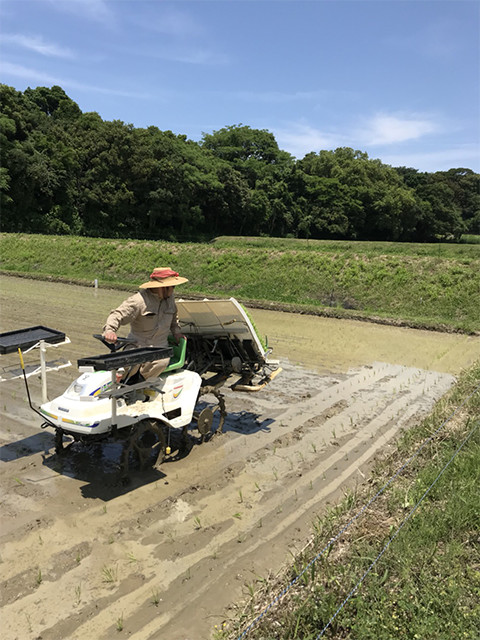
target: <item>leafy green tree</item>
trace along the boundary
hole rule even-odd
[[[444,180],[453,193],[455,205],[459,207],[464,226],[465,231],[474,234],[480,234],[480,174],[475,173],[471,169],[461,168],[453,168],[445,172],[438,172],[434,174],[435,178]]]
[[[28,88],[25,90],[24,95],[30,102],[36,105],[44,113],[48,116],[56,117],[60,119],[75,119],[81,115],[81,111],[77,104],[72,100],[68,96],[60,86],[53,86],[52,88],[42,87],[38,87],[34,89]]]
[[[200,144],[158,128],[137,129],[118,120],[105,121],[96,113],[83,113],[60,87],[39,87],[21,92],[0,84],[0,188],[1,222],[3,231],[82,234],[116,237],[142,237],[189,240],[224,234],[259,234],[321,238],[405,240],[430,240],[438,238],[459,238],[463,231],[480,232],[480,176],[467,168],[431,174],[404,167],[392,168],[368,157],[367,153],[346,148],[307,154],[300,162],[280,150],[272,133],[242,125],[229,126],[204,136]]]
[[[395,170],[378,160],[371,160],[366,153],[348,148],[340,148],[333,151],[322,151],[318,154],[309,153],[298,164],[306,174],[333,181],[326,190],[322,209],[324,218],[340,217],[338,231],[345,231],[345,218],[349,219],[347,237],[359,239],[372,239],[406,240],[411,238],[415,227],[415,217],[418,207],[413,191],[404,185],[403,181]],[[335,190],[339,201],[334,196]]]
[[[431,213],[429,229],[431,235],[435,238],[443,240],[448,239],[454,239],[458,241],[465,230],[465,225],[462,219],[461,210],[455,199],[454,191],[442,179],[438,180],[433,176],[429,176],[427,183],[423,188],[421,192],[423,197],[428,203],[431,209]]]
[[[27,90],[22,94],[1,84],[2,122],[2,227],[9,231],[52,232],[78,232],[79,228],[72,216],[72,210],[69,203],[69,175],[73,155],[70,142],[64,134],[63,124],[51,118],[53,111],[58,110],[60,105],[71,107],[69,115],[80,110],[60,88]]]
[[[462,233],[470,228],[475,229],[475,217],[480,211],[480,176],[472,171],[463,169],[452,169],[447,172],[438,172],[434,173],[420,172],[412,168],[401,167],[396,170],[402,177],[407,185],[414,189],[417,199],[420,203],[420,212],[417,218],[415,239],[421,241],[431,241],[450,238],[459,239]]]
[[[288,168],[293,165],[293,157],[286,152],[280,150],[273,134],[265,130],[254,129],[244,125],[231,125],[209,134],[204,134],[201,143],[202,147],[211,150],[217,157],[227,161],[246,178],[250,187],[254,188],[257,180],[262,179],[272,172]]]
[[[348,190],[337,178],[323,177],[316,175],[311,164],[315,162],[315,154],[309,154],[304,161],[300,161],[292,171],[287,179],[292,200],[296,205],[296,228],[298,237],[310,237],[319,239],[340,238],[347,238],[351,236],[350,216],[360,213],[360,204],[352,200],[349,196]]]
[[[253,193],[243,175],[226,162],[221,160],[217,160],[216,171],[219,187],[209,192],[206,204],[206,218],[208,222],[208,230],[212,236],[223,235],[231,235],[247,233],[253,233],[252,228],[253,211],[251,205]]]

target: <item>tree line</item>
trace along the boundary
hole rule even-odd
[[[219,235],[257,235],[325,239],[408,241],[458,240],[463,233],[480,234],[480,175],[467,168],[453,168],[448,171],[429,173],[406,167],[392,167],[348,147],[309,153],[301,160],[280,149],[272,133],[242,125],[228,126],[203,136],[199,143],[156,127],[136,128],[119,120],[105,121],[95,112],[83,112],[60,86],[29,88],[21,93],[3,83],[0,87],[0,185],[1,223],[3,232],[85,235],[99,237],[206,240]]]

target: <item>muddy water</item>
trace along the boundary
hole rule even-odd
[[[346,371],[353,367],[380,361],[410,366],[447,373],[458,374],[461,369],[471,366],[480,356],[480,337],[436,332],[380,325],[358,321],[333,319],[255,309],[251,311],[259,333],[263,336],[267,336],[269,344],[274,347],[274,354],[296,363],[322,371]]]
[[[345,372],[351,368],[375,362],[385,362],[454,374],[471,365],[480,357],[480,338],[458,334],[451,334],[394,327],[356,321],[332,319],[304,315],[252,309],[250,313],[261,336],[266,336],[273,351],[272,357],[287,359],[293,364],[298,364],[323,372]],[[79,323],[84,327],[90,327],[91,333],[100,332],[107,313],[126,297],[126,292],[104,289],[99,289],[1,276],[0,281],[0,331],[7,331],[34,325],[39,317],[53,328],[63,331],[73,340]],[[20,316],[11,310],[22,308],[22,326],[18,326]],[[92,340],[89,349],[97,347]]]

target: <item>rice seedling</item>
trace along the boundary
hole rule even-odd
[[[124,628],[124,621],[123,614],[117,618],[116,623],[116,628],[118,632],[121,632]]]
[[[102,568],[103,582],[107,583],[111,583],[116,582],[118,577],[118,573],[117,566],[108,566],[106,565]]]
[[[156,588],[152,590],[150,603],[157,607],[161,601],[160,595],[159,594],[159,590]]]

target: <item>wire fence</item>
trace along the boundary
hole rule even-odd
[[[342,603],[338,608],[320,633],[316,636],[315,640],[319,640],[325,633],[340,612],[357,591],[367,576],[383,555],[418,508],[425,498],[435,485],[458,454],[479,427],[480,422],[479,420],[464,440],[438,474],[434,480],[418,501],[400,524],[395,532],[387,542],[376,558],[372,562]]]
[[[273,607],[277,605],[290,590],[302,577],[367,510],[385,491],[406,468],[414,461],[425,447],[436,437],[455,416],[480,389],[480,383],[463,401],[417,449],[414,453],[376,493],[347,523],[335,536],[330,539],[327,543],[290,583],[281,591],[277,595],[243,631],[236,639],[241,640],[247,636],[250,632],[265,616]],[[450,464],[479,426],[478,422],[467,437],[461,444],[426,492],[409,513],[377,557],[372,563],[344,601],[320,633],[315,640],[321,638],[341,610],[358,589],[362,582],[384,553],[426,496]]]

